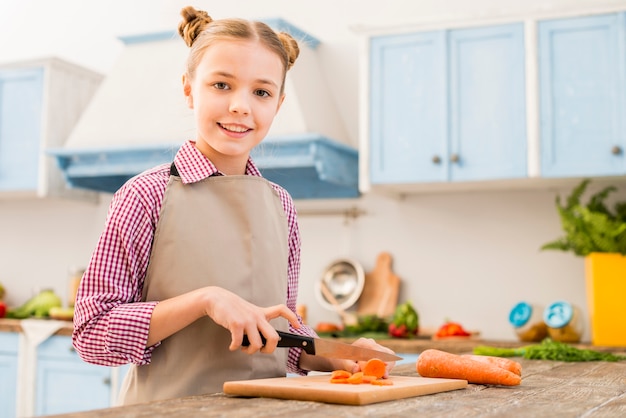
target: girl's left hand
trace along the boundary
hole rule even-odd
[[[395,354],[395,352],[390,349],[379,344],[375,340],[368,338],[358,338],[352,345],[384,352],[391,354]],[[357,372],[362,371],[367,361],[361,361],[357,362],[349,360],[340,360],[344,364],[337,368],[343,369],[349,371],[353,373]],[[383,378],[388,378],[390,372],[393,368],[395,366],[395,362],[386,362],[386,369]]]

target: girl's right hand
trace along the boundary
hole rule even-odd
[[[240,348],[244,352],[252,354],[258,351],[265,353],[270,353],[274,351],[279,340],[279,336],[269,321],[278,317],[282,317],[288,320],[294,328],[299,328],[300,324],[296,314],[283,304],[263,308],[252,304],[234,293],[219,287],[208,287],[207,291],[208,299],[204,309],[206,315],[213,319],[213,321],[230,331],[231,335],[231,343],[228,349],[232,351]],[[244,347],[242,343],[244,334],[248,337],[249,345]],[[264,345],[261,341],[261,333],[266,341]]]

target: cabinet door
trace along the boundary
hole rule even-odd
[[[17,369],[18,335],[14,333],[0,333],[0,418],[14,418],[16,414],[16,399]]]
[[[624,13],[543,21],[538,24],[541,124],[541,170],[544,177],[611,175],[624,173],[624,96],[626,92],[624,84],[625,69],[624,64]]]
[[[36,383],[36,415],[43,415],[57,414],[97,409],[110,407],[111,393],[111,369],[107,367],[88,364],[82,361],[73,350],[70,337],[53,336],[39,346]]]
[[[37,188],[41,135],[43,88],[43,69],[29,69],[25,70],[0,70],[0,191],[10,191],[33,190]]]
[[[385,36],[372,39],[370,68],[371,72],[370,97],[370,180],[372,184],[397,183],[424,181],[445,181],[447,177],[447,166],[445,156],[447,152],[447,137],[446,114],[447,108],[445,46],[445,32],[439,31],[397,36]]]
[[[527,147],[525,117],[525,77],[524,28],[522,23],[507,25],[455,30],[451,30],[449,36],[449,75],[450,107],[449,116],[450,138],[450,181],[479,180],[527,177]]]

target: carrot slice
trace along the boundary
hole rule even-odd
[[[353,374],[348,378],[347,379],[348,383],[355,384],[359,384],[363,383],[363,372],[357,372]]]
[[[334,378],[349,378],[352,374],[351,372],[344,370],[335,370],[331,372],[331,379]]]
[[[439,350],[433,349],[427,349],[420,354],[416,365],[416,369],[419,374],[424,377],[447,378],[467,380],[470,383],[513,386],[521,384],[521,377],[509,371],[494,365],[475,360]]]
[[[374,385],[382,386],[393,385],[393,381],[386,379],[377,379],[373,381],[372,380],[371,384]]]
[[[474,360],[483,362],[495,365],[499,367],[512,372],[521,377],[522,369],[521,364],[513,360],[506,358],[491,356],[479,355],[467,354],[463,354],[462,357],[469,358]]]
[[[368,375],[364,374],[362,377],[362,382],[365,383],[370,383],[373,381],[378,379],[377,377],[372,375]]]
[[[341,384],[345,384],[349,383],[348,380],[348,378],[331,378],[330,381],[330,383]]]
[[[363,373],[366,375],[377,376],[375,377],[381,379],[384,375],[386,370],[386,363],[381,360],[376,358],[371,358],[373,359],[368,360],[363,368]]]

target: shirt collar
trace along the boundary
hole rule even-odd
[[[223,175],[208,158],[203,155],[195,146],[195,142],[190,140],[184,143],[176,154],[174,161],[182,181],[185,184],[197,182],[214,175]],[[262,177],[260,171],[250,157],[246,165],[246,175]]]

